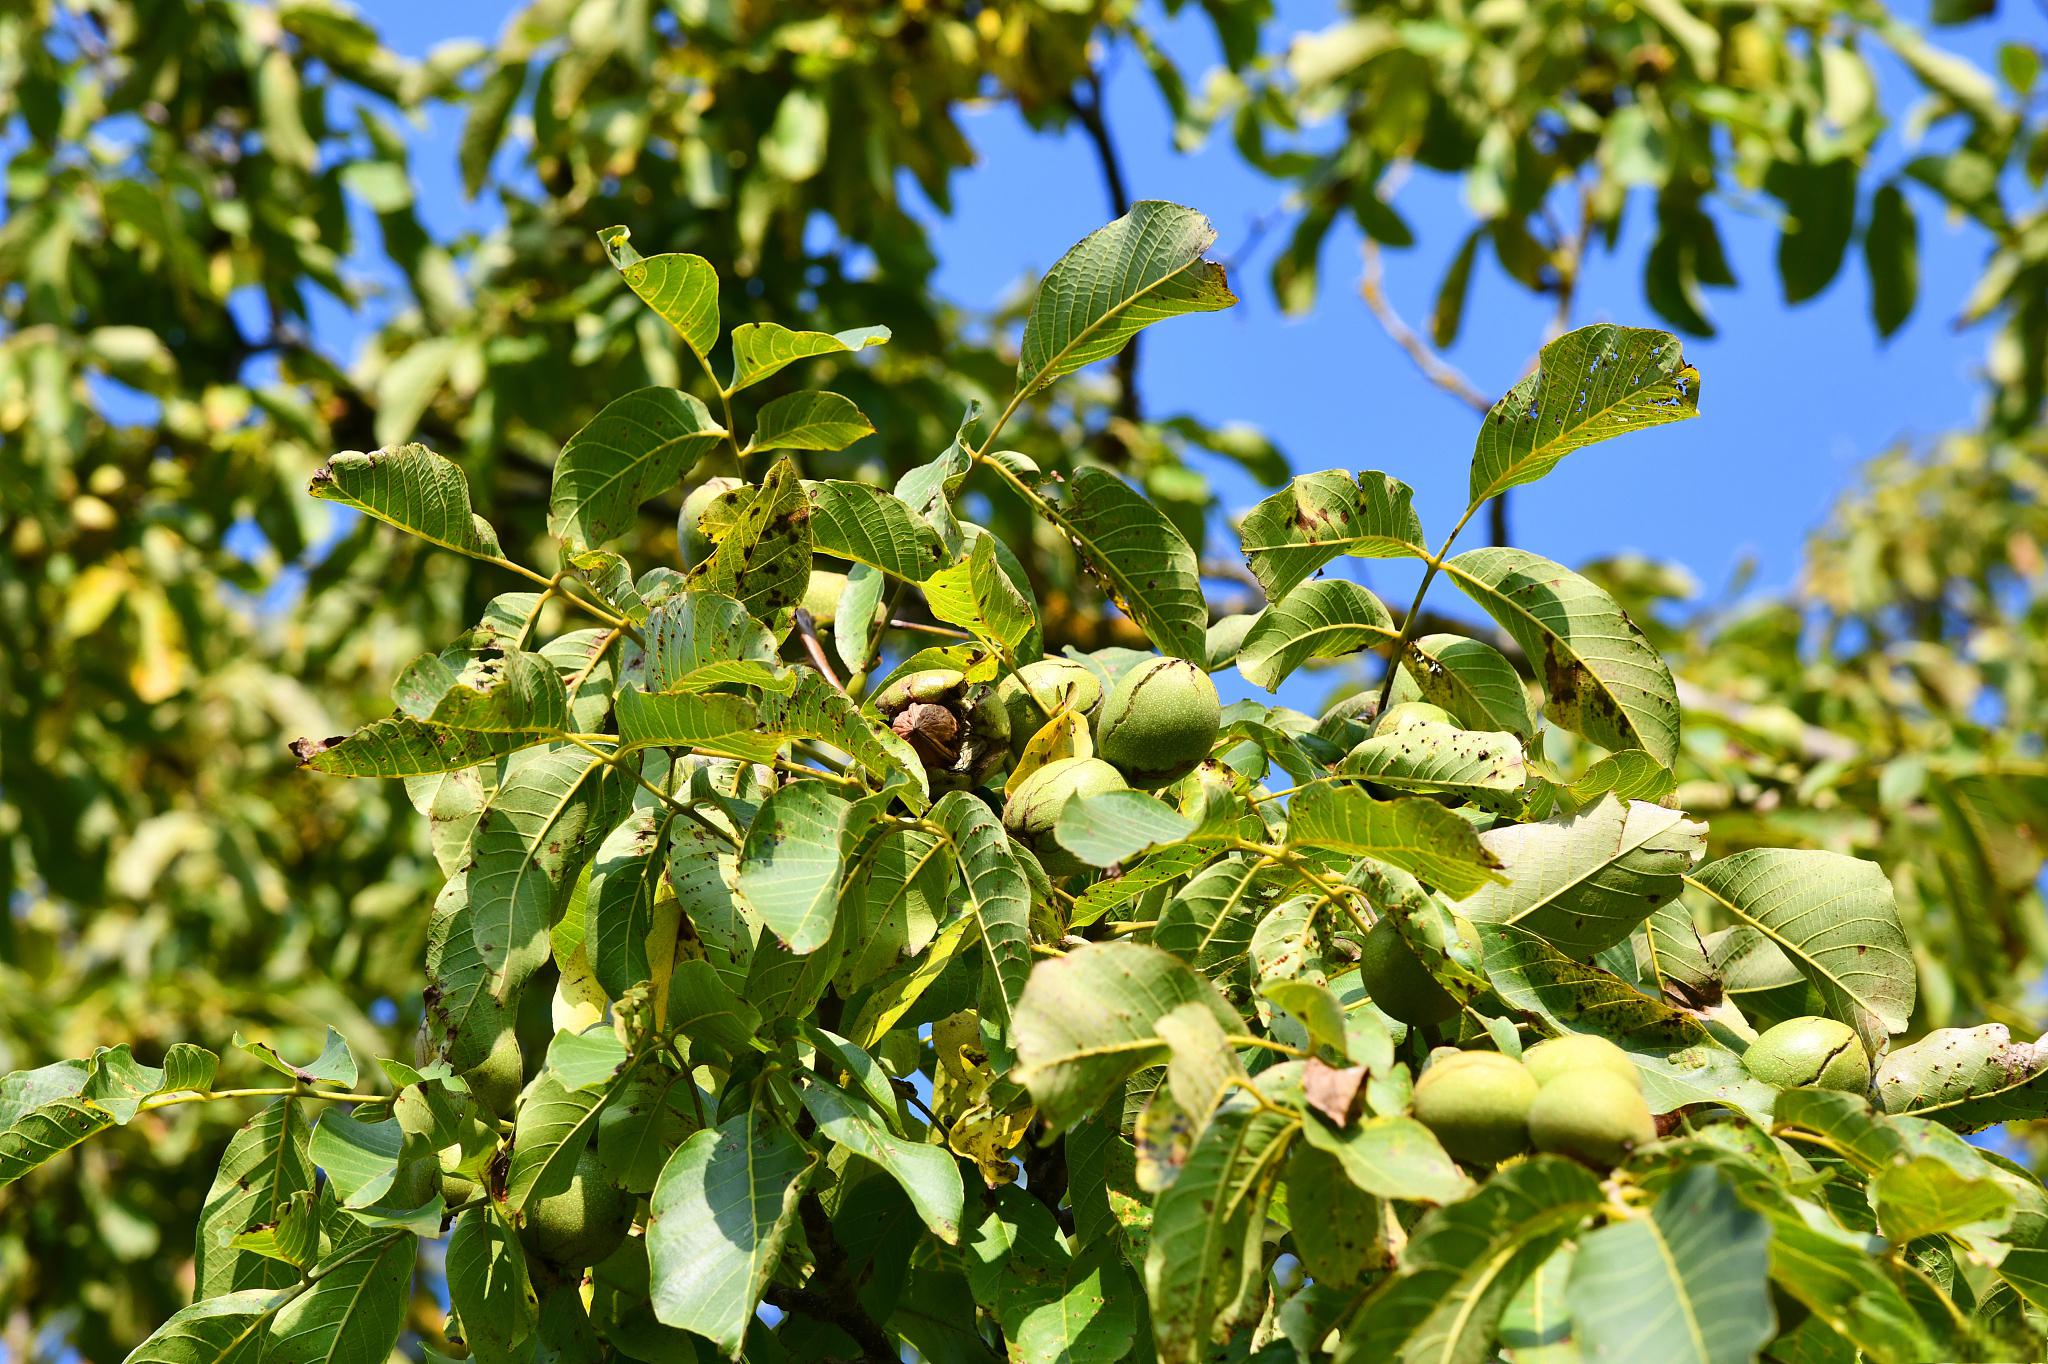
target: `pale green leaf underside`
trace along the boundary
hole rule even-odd
[[[676,252],[643,258],[629,243],[629,230],[617,225],[598,234],[613,265],[619,270],[626,283],[654,312],[673,327],[699,359],[709,354],[719,335],[719,281],[715,268],[701,257]]]
[[[1188,313],[1219,310],[1235,303],[1222,267],[1202,257],[1217,235],[1205,215],[1165,201],[1136,202],[1127,214],[1086,237],[1066,253],[1045,276],[1026,322],[1016,378],[1021,395],[1121,349],[1135,332],[1158,321]]]
[[[1472,825],[1446,807],[1421,797],[1378,801],[1362,789],[1325,786],[1305,788],[1289,803],[1288,844],[1370,858],[1397,866],[1450,895],[1468,895],[1498,878],[1492,856],[1484,850]]]
[[[1396,790],[1457,795],[1476,805],[1499,807],[1521,790],[1528,777],[1522,745],[1511,732],[1461,729],[1436,722],[1421,722],[1363,740],[1343,758],[1338,772]]]
[[[822,355],[855,352],[890,341],[890,328],[879,326],[856,328],[832,334],[810,331],[794,331],[773,323],[747,323],[733,329],[734,374],[727,391],[736,392],[769,377],[793,362]]]
[[[1202,589],[1197,554],[1178,530],[1156,507],[1113,474],[1094,468],[1081,468],[1069,480],[1068,495],[1056,513],[1089,564],[1108,584],[1120,609],[1130,616],[1163,653],[1203,664],[1206,658],[1207,604]]]
[[[1540,479],[1569,453],[1614,436],[1696,416],[1699,392],[1698,372],[1684,362],[1680,341],[1670,333],[1603,324],[1577,329],[1543,347],[1537,369],[1494,404],[1483,423],[1472,461],[1469,502],[1473,507],[1511,487]]]
[[[785,449],[828,451],[841,450],[875,431],[873,425],[851,400],[833,392],[809,391],[784,395],[764,405],[756,418],[754,433],[747,446],[750,451]]]
[[[1386,608],[1370,590],[1349,580],[1330,578],[1301,583],[1261,613],[1244,638],[1235,658],[1239,672],[1249,681],[1273,693],[1298,668],[1312,659],[1345,657],[1375,645],[1391,642],[1399,635]]]
[[[1515,549],[1485,548],[1458,555],[1443,566],[1454,581],[1513,637],[1529,657],[1546,694],[1545,714],[1558,724],[1612,751],[1639,748],[1667,767],[1677,754],[1680,717],[1675,686],[1667,665],[1608,594],[1583,577],[1547,559]]]
[[[1344,555],[1369,558],[1419,556],[1427,552],[1422,525],[1412,507],[1412,490],[1404,482],[1374,470],[1354,475],[1345,470],[1328,470],[1298,476],[1284,489],[1265,498],[1247,514],[1240,530],[1240,547],[1250,569],[1271,600],[1281,600],[1330,561]]]
[[[556,463],[550,496],[549,531],[573,548],[595,547],[621,536],[633,526],[643,502],[676,485],[680,475],[726,435],[699,399],[676,390],[657,386],[633,391],[613,400],[567,441]]]
[[[1527,741],[1535,732],[1535,717],[1522,679],[1508,659],[1491,645],[1452,634],[1430,634],[1409,642],[1402,665],[1417,684],[1424,699],[1443,708],[1465,728],[1503,730]]]
[[[1815,986],[1829,1015],[1861,1028],[1868,1014],[1890,1033],[1903,1032],[1910,1022],[1917,992],[1917,973],[1897,911],[1890,879],[1877,864],[1822,850],[1751,849],[1704,866],[1689,880],[1735,920],[1756,929],[1776,944]]]
[[[309,491],[313,497],[346,505],[443,548],[478,558],[498,558],[502,553],[496,531],[472,510],[467,479],[458,465],[415,442],[369,452],[347,451],[336,454],[313,475]]]

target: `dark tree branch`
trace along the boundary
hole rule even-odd
[[[771,1284],[766,1295],[768,1302],[786,1311],[796,1311],[839,1328],[858,1345],[867,1364],[898,1364],[900,1353],[887,1334],[860,1302],[858,1281],[832,1227],[829,1217],[814,1195],[804,1195],[797,1210],[815,1262],[809,1285],[798,1287]]]

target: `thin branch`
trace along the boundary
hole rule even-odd
[[[1364,264],[1359,287],[1362,299],[1386,333],[1412,360],[1424,377],[1482,415],[1490,410],[1492,403],[1473,383],[1406,323],[1384,294],[1382,257],[1377,243],[1367,239],[1363,247]]]
[[[806,608],[799,606],[795,613],[795,624],[805,649],[818,671],[831,683],[834,688],[844,694],[846,689],[833,667],[822,646],[812,616]]]

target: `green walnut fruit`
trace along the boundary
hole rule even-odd
[[[1123,675],[1103,703],[1098,725],[1097,750],[1100,757],[1118,768],[1135,786],[1163,787],[1194,769],[1209,755],[1221,724],[1221,702],[1208,673],[1186,659],[1155,657]]]
[[[741,481],[735,477],[721,476],[708,479],[690,492],[685,499],[678,517],[678,534],[682,563],[685,568],[693,567],[711,553],[715,543],[698,528],[701,517],[721,495],[741,486]]]
[[[1048,717],[1064,708],[1092,721],[1103,699],[1103,685],[1092,669],[1067,658],[1046,658],[1032,663],[1003,678],[996,688],[996,698],[1005,710],[1009,724],[1012,757],[1020,757],[1032,737],[1046,724]]]
[[[1525,1065],[1498,1052],[1472,1051],[1450,1054],[1430,1065],[1416,1082],[1412,1100],[1414,1116],[1429,1128],[1452,1157],[1470,1164],[1494,1165],[1529,1148],[1528,1115],[1538,1095],[1538,1083]]]
[[[607,1180],[593,1147],[587,1147],[579,1158],[567,1190],[527,1204],[520,1238],[528,1251],[557,1269],[578,1270],[604,1259],[618,1247],[630,1228],[635,1201]]]
[[[1868,1088],[1871,1073],[1868,1056],[1854,1030],[1839,1021],[1809,1015],[1785,1021],[1765,1031],[1745,1052],[1742,1062],[1754,1077],[1779,1088],[1815,1087],[1859,1094]]]
[[[1460,1003],[1433,975],[1391,923],[1383,918],[1371,928],[1363,941],[1359,965],[1360,978],[1372,1003],[1389,1016],[1412,1026],[1427,1026],[1444,1022],[1459,1013]]]
[[[1375,734],[1386,734],[1418,724],[1433,723],[1456,726],[1454,718],[1443,708],[1427,702],[1411,701],[1390,706],[1380,718],[1375,728]]]
[[[1586,1034],[1570,1034],[1538,1042],[1524,1053],[1523,1062],[1541,1085],[1547,1085],[1561,1077],[1587,1071],[1606,1071],[1620,1076],[1641,1089],[1640,1074],[1626,1052],[1606,1039]]]
[[[501,1118],[511,1116],[525,1081],[523,1059],[516,1035],[510,1028],[501,1033],[484,1060],[461,1075],[478,1102],[492,1114]]]
[[[1007,714],[991,687],[969,683],[959,670],[927,669],[901,676],[876,694],[873,705],[894,731],[909,744],[936,785],[952,790],[975,785],[1009,753],[1010,726]]]
[[[829,626],[836,617],[839,598],[847,583],[847,575],[830,570],[814,569],[809,576],[801,604],[817,626]]]
[[[1119,770],[1096,758],[1068,758],[1054,761],[1032,773],[1009,795],[1002,815],[1006,830],[1033,850],[1048,875],[1058,877],[1083,871],[1085,865],[1057,843],[1054,833],[1061,811],[1073,799],[1129,788]]]
[[[1601,1168],[1612,1168],[1632,1151],[1656,1139],[1656,1123],[1636,1083],[1607,1069],[1572,1072],[1542,1086],[1528,1112],[1530,1138],[1539,1150],[1571,1156]]]

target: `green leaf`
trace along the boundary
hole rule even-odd
[[[1880,337],[1891,337],[1909,318],[1917,300],[1919,282],[1918,229],[1912,206],[1897,184],[1888,183],[1879,187],[1873,196],[1865,238],[1865,260],[1870,283],[1872,319]]]
[[[250,1289],[203,1298],[174,1313],[127,1356],[123,1364],[258,1364],[263,1352],[264,1333],[270,1318],[291,1296],[271,1289]]]
[[[1895,904],[1890,880],[1877,864],[1821,850],[1752,849],[1714,862],[1687,879],[1737,922],[1756,929],[1783,951],[1815,987],[1828,1014],[1859,1029],[1871,1046],[1873,1022],[1881,1034],[1903,1032],[1911,1019],[1917,990],[1917,973]]]
[[[586,952],[595,975],[608,996],[618,1000],[634,985],[651,978],[647,939],[655,924],[655,904],[666,865],[669,832],[676,815],[645,806],[636,810],[608,835],[595,856],[586,901]]]
[[[1213,1342],[1256,1309],[1255,1292],[1264,1262],[1262,1246],[1267,1206],[1298,1120],[1241,1099],[1220,1106],[1202,1130],[1177,1178],[1156,1200],[1144,1270],[1158,1355],[1163,1364],[1191,1364],[1209,1358]]]
[[[611,401],[565,443],[554,469],[548,517],[548,531],[573,549],[595,548],[632,530],[642,503],[676,485],[680,475],[720,443],[727,434],[699,399],[671,388],[652,386],[633,391]]]
[[[1431,342],[1439,350],[1449,350],[1455,343],[1460,331],[1478,248],[1485,237],[1486,227],[1482,224],[1468,231],[1439,285],[1429,320]]]
[[[1303,1119],[1303,1135],[1309,1144],[1337,1159],[1348,1179],[1360,1189],[1379,1197],[1434,1203],[1449,1203],[1472,1194],[1473,1184],[1445,1152],[1433,1133],[1417,1120],[1400,1114],[1366,1118],[1336,1130],[1314,1115]]]
[[[645,259],[629,244],[629,229],[616,225],[597,233],[610,259],[631,289],[659,316],[673,326],[700,361],[709,354],[719,335],[719,279],[713,266],[698,256],[672,252]]]
[[[726,392],[735,393],[771,376],[793,362],[829,354],[857,352],[890,341],[891,329],[881,326],[862,327],[829,334],[812,331],[794,331],[772,323],[749,323],[733,328],[734,372]]]
[[[379,1361],[389,1357],[407,1317],[417,1245],[412,1233],[384,1233],[349,1244],[313,1270],[312,1281],[305,1291],[281,1308],[272,1320],[261,1358],[268,1364],[334,1364],[338,1361]]]
[[[0,1190],[11,1184],[66,1151],[115,1124],[111,1114],[73,1098],[57,1098],[29,1110],[0,1135]]]
[[[1003,1053],[1016,1032],[1027,977],[1031,976],[1029,886],[999,821],[984,802],[970,792],[952,792],[943,797],[930,811],[928,826],[943,834],[951,845],[960,871],[957,906],[974,928],[967,945],[980,944],[984,970],[979,1013],[992,1029],[992,1061],[1006,1067],[1010,1058]]]
[[[686,692],[651,694],[629,685],[621,689],[615,700],[619,741],[615,755],[649,747],[693,749],[760,763],[772,762],[784,741],[777,735],[762,732],[758,708],[746,698],[726,693]]]
[[[1422,793],[1452,795],[1481,808],[1504,809],[1516,804],[1514,798],[1527,782],[1526,760],[1520,741],[1510,732],[1466,730],[1435,722],[1421,722],[1363,740],[1347,754],[1338,767],[1340,775],[1359,778],[1380,787]],[[1482,836],[1481,842],[1497,854],[1501,852]]]
[[[1258,993],[1300,1021],[1313,1046],[1325,1049],[1337,1056],[1346,1055],[1347,1041],[1343,1007],[1327,987],[1313,980],[1297,979],[1269,979],[1260,984]]]
[[[255,1227],[276,1220],[279,1210],[293,1195],[313,1188],[313,1168],[309,1150],[309,1129],[303,1112],[294,1100],[280,1098],[254,1115],[230,1140],[200,1212],[195,1239],[195,1294],[203,1299],[244,1290],[281,1288],[298,1278],[288,1266],[231,1246],[234,1239]]]
[[[498,535],[486,520],[472,512],[468,482],[459,466],[415,442],[369,452],[347,451],[336,454],[311,477],[310,496],[348,506],[436,545],[474,558],[502,558]]]
[[[757,619],[767,622],[800,603],[812,568],[811,509],[793,464],[785,456],[777,461],[759,487],[741,491],[746,497],[721,535],[713,552],[685,575],[689,590],[717,592],[741,602]]]
[[[1303,582],[1264,610],[1245,636],[1235,660],[1240,673],[1252,683],[1274,693],[1288,676],[1311,659],[1344,657],[1397,638],[1399,633],[1384,605],[1369,589],[1347,580],[1331,578]]]
[[[1763,1217],[1745,1207],[1713,1169],[1696,1166],[1663,1192],[1647,1215],[1604,1227],[1581,1240],[1566,1292],[1576,1342],[1586,1360],[1655,1360],[1686,1364],[1743,1364],[1754,1359],[1776,1331],[1768,1280],[1771,1227]]]
[[[1838,273],[1853,233],[1858,165],[1852,156],[1842,155],[1824,161],[1786,158],[1772,161],[1766,173],[1763,186],[1786,206],[1778,242],[1777,263],[1787,304],[1800,303],[1821,293]]]
[[[313,1130],[308,1149],[309,1158],[325,1174],[327,1185],[346,1209],[376,1207],[392,1189],[404,1151],[406,1134],[395,1117],[373,1121],[357,1119],[352,1110],[336,1107],[327,1109]]]
[[[842,889],[839,914],[847,921],[850,937],[849,957],[840,970],[841,993],[848,995],[925,949],[936,933],[955,883],[957,862],[948,843],[926,830],[898,827],[885,830],[862,849],[859,861]]]
[[[1864,1240],[1816,1228],[1795,1215],[1762,1209],[1771,1219],[1770,1261],[1772,1280],[1873,1364],[1912,1364],[1942,1356],[1890,1274],[1885,1263],[1871,1254]]]
[[[1397,1272],[1381,1284],[1347,1326],[1337,1359],[1343,1364],[1392,1359],[1438,1361],[1442,1364],[1476,1364],[1490,1357],[1497,1325],[1519,1286],[1603,1203],[1599,1183],[1586,1169],[1556,1156],[1538,1155],[1500,1169],[1473,1196],[1430,1211],[1415,1228],[1401,1254]]]
[[[1298,1143],[1291,1153],[1285,1179],[1288,1207],[1303,1210],[1291,1223],[1292,1242],[1306,1272],[1316,1281],[1338,1289],[1354,1284],[1370,1269],[1384,1264],[1382,1204],[1352,1183],[1336,1157],[1308,1143]]]
[[[1592,582],[1546,559],[1514,549],[1486,548],[1460,554],[1443,565],[1455,582],[1514,638],[1533,662],[1546,692],[1545,714],[1563,727],[1611,750],[1641,748],[1667,768],[1676,759],[1680,716],[1675,685],[1662,658],[1609,596]]]
[[[117,1124],[126,1126],[140,1110],[144,1100],[162,1094],[184,1091],[205,1092],[211,1085],[219,1062],[216,1054],[188,1043],[173,1044],[166,1052],[163,1067],[152,1067],[135,1062],[129,1043],[96,1051],[78,1097],[112,1116]]]
[[[475,929],[476,914],[468,895],[468,872],[457,868],[437,898],[428,928],[425,961],[428,988],[421,1040],[428,1054],[442,1056],[459,1072],[482,1062],[505,1029],[509,1027],[517,988],[510,988],[503,1000],[494,992],[499,978],[483,958]]]
[[[1062,809],[1054,830],[1058,844],[1090,866],[1106,867],[1133,860],[1148,851],[1180,843],[1196,831],[1195,824],[1158,798],[1140,791],[1113,791],[1070,800]]]
[[[1288,869],[1262,864],[1255,859],[1241,858],[1212,864],[1199,871],[1168,901],[1151,936],[1152,945],[1181,958],[1212,980],[1225,983],[1241,976],[1256,935],[1277,899],[1299,879]]]
[[[1188,313],[1219,310],[1235,303],[1222,268],[1201,255],[1217,238],[1207,218],[1192,209],[1161,201],[1140,201],[1124,216],[1090,234],[1063,256],[1043,279],[1026,322],[1017,373],[1019,398],[1064,375],[1120,351],[1135,333],[1152,323]]]
[[[560,732],[569,728],[568,692],[552,664],[538,653],[495,647],[472,648],[458,645],[437,655],[421,655],[400,674],[393,687],[393,698],[401,712],[424,724],[467,731],[519,735]]]
[[[1420,797],[1378,801],[1361,789],[1326,785],[1306,788],[1289,801],[1287,841],[1289,845],[1373,858],[1400,868],[1450,895],[1469,895],[1498,878],[1495,860],[1484,848],[1471,824],[1446,807]]]
[[[760,1014],[747,1002],[739,997],[709,962],[685,959],[675,963],[668,985],[667,1026],[692,1043],[708,1043],[735,1057],[742,1056],[752,1047],[761,1024]]]
[[[1482,425],[1472,460],[1468,505],[1474,507],[1512,487],[1539,480],[1569,453],[1622,434],[1697,416],[1700,376],[1684,359],[1679,339],[1666,332],[1601,324],[1574,330],[1542,347],[1537,368],[1493,405]]]
[[[532,1203],[566,1191],[569,1187],[578,1161],[597,1133],[599,1119],[616,1088],[608,1084],[593,1088],[574,1088],[550,1069],[538,1075],[521,1097],[516,1116],[511,1161],[505,1177],[504,1205],[516,1213]]]
[[[838,451],[874,432],[873,425],[852,401],[833,392],[813,391],[787,394],[764,405],[757,416],[754,433],[746,448],[751,452],[784,449],[823,451]]]
[[[346,777],[400,778],[464,770],[545,739],[538,733],[487,734],[424,724],[409,716],[398,714],[366,724],[350,735],[320,739],[300,738],[288,745],[299,764],[327,774]]]
[[[795,1217],[795,1208],[816,1167],[817,1160],[777,1118],[752,1104],[717,1127],[695,1132],[669,1159],[654,1190],[645,1240],[654,1313],[659,1322],[708,1338],[729,1356],[738,1357],[761,1294],[777,1265]]]
[[[649,613],[643,633],[646,640],[646,683],[649,692],[692,692],[723,684],[738,683],[786,693],[793,684],[777,665],[775,637],[736,600],[713,592],[688,591],[666,598]]]
[[[1004,656],[1012,655],[1031,633],[1036,624],[1031,608],[998,563],[995,536],[984,532],[975,537],[972,550],[965,559],[931,573],[921,584],[928,608],[941,621],[954,624],[996,647]]]
[[[1446,710],[1463,728],[1505,731],[1528,743],[1535,733],[1535,717],[1521,678],[1507,658],[1491,645],[1453,634],[1430,634],[1409,642],[1402,665],[1417,685],[1423,699]]]
[[[1228,1035],[1204,1002],[1192,1002],[1174,1007],[1154,1021],[1152,1028],[1169,1052],[1165,1089],[1174,1106],[1198,1131],[1236,1083],[1247,1079],[1244,1068],[1231,1047]]]
[[[1418,557],[1427,553],[1423,528],[1412,506],[1412,489],[1401,481],[1378,471],[1327,470],[1295,477],[1286,488],[1262,500],[1246,515],[1240,530],[1240,545],[1247,564],[1271,601],[1281,600],[1333,559],[1347,554],[1363,558]]]
[[[1206,658],[1207,604],[1202,589],[1196,552],[1164,513],[1114,474],[1092,467],[1077,469],[1068,482],[1067,496],[1054,514],[1111,594],[1117,606],[1133,619],[1162,653],[1203,664]]]
[[[743,900],[792,953],[805,954],[818,950],[830,939],[836,920],[847,842],[865,828],[873,813],[870,805],[848,801],[824,782],[798,780],[780,787],[761,807],[747,833],[739,865],[737,889]]]
[[[2006,1121],[2025,1121],[2048,1116],[2048,1054],[2039,1043],[2014,1042],[2004,1024],[1988,1024],[1979,1027],[1936,1029],[1920,1040],[1890,1052],[1877,1069],[1873,1092],[1887,1113],[1923,1117],[1960,1132],[1972,1132]]]
[[[2013,1195],[1996,1179],[1967,1177],[1944,1160],[1932,1155],[1917,1155],[1879,1169],[1870,1182],[1870,1194],[1882,1234],[1898,1247],[1925,1236],[1950,1235],[1995,1239],[2009,1227],[2014,1213]]]
[[[515,761],[480,818],[473,841],[473,859],[466,884],[478,957],[494,974],[493,992],[503,1002],[548,958],[548,929],[586,860],[617,818],[623,789],[604,760],[579,749],[567,746],[527,754]]]
[[[1704,854],[1708,826],[1671,809],[1639,801],[1625,802],[1610,796],[1576,815],[1538,823],[1500,826],[1480,835],[1479,841],[1495,856],[1507,879],[1460,901],[1455,908],[1475,922],[1514,924],[1540,935],[1567,956],[1588,958],[1625,939],[1657,908],[1677,898],[1687,875]]]
[[[238,1032],[234,1035],[232,1044],[280,1074],[306,1084],[325,1082],[347,1089],[358,1081],[358,1067],[352,1051],[338,1031],[329,1025],[320,1054],[312,1061],[301,1067],[290,1063],[270,1044],[260,1041],[245,1040]]]
[[[582,1032],[557,1031],[548,1047],[544,1063],[546,1072],[554,1077],[566,1091],[599,1089],[610,1085],[627,1067],[629,1053],[615,1026],[610,1021],[600,1021]]]
[[[901,498],[862,483],[836,480],[803,484],[811,509],[811,530],[816,550],[870,566],[909,581],[921,582],[930,577],[947,559],[939,534]]]
[[[463,1339],[473,1356],[487,1359],[510,1355],[538,1329],[538,1299],[530,1282],[524,1251],[518,1238],[493,1207],[470,1208],[457,1219],[446,1248],[445,1277],[452,1308],[461,1323]]]
[[[33,1110],[55,1100],[78,1097],[90,1072],[90,1063],[84,1060],[68,1059],[30,1070],[12,1072],[0,1078],[0,1132],[11,1127]]]
[[[959,1244],[964,1195],[958,1163],[949,1150],[929,1143],[908,1141],[892,1134],[872,1118],[872,1112],[835,1086],[814,1078],[799,1091],[802,1102],[826,1138],[882,1168],[902,1188],[925,1225],[942,1241],[949,1245]]]
[[[1057,1132],[1087,1118],[1130,1074],[1167,1060],[1168,1050],[1154,1026],[1159,1018],[1182,1004],[1199,1003],[1208,1008],[1227,1034],[1237,1035],[1244,1025],[1208,981],[1175,957],[1156,948],[1128,942],[1091,944],[1032,967],[1014,1023],[1019,1066],[1014,1078],[1030,1091],[1045,1121]]]

